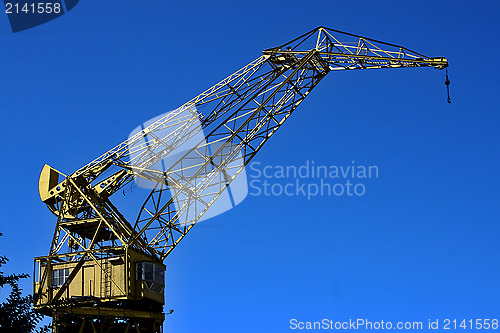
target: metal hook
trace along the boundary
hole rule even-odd
[[[446,77],[445,84],[447,87],[447,94],[448,96],[447,101],[450,105],[451,104],[451,100],[449,90],[449,86],[451,82],[450,81],[448,77],[448,68],[446,68]]]

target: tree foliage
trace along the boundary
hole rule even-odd
[[[3,303],[0,303],[0,332],[10,333],[49,332],[48,325],[38,329],[36,328],[42,319],[43,315],[35,312],[33,308],[33,302],[32,295],[23,296],[22,291],[18,284],[19,280],[30,277],[28,274],[16,274],[4,275],[4,272],[0,270],[0,289],[1,289],[9,285],[11,290],[9,295]],[[0,267],[6,264],[9,260],[4,256],[0,256]]]

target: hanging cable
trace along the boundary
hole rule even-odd
[[[451,100],[449,90],[450,81],[448,77],[448,68],[446,68],[446,77],[445,84],[447,88],[447,102],[451,104]]]

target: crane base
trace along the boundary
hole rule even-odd
[[[59,309],[53,313],[52,333],[110,333],[163,333],[163,323],[165,315],[160,313],[100,307],[98,315],[95,308],[78,307],[78,308]]]

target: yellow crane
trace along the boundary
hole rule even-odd
[[[53,317],[53,332],[162,332],[163,320],[165,259],[197,222],[210,213],[216,202],[229,191],[230,185],[262,147],[324,77],[333,71],[415,67],[448,68],[447,60],[442,57],[431,58],[400,46],[324,27],[319,27],[283,45],[267,49],[256,59],[175,110],[141,127],[125,141],[71,174],[66,175],[47,165],[43,166],[39,182],[40,198],[57,218],[49,255],[35,258],[34,287],[36,310]],[[124,188],[139,182],[143,202],[136,217],[131,219],[112,203],[110,198]]]

